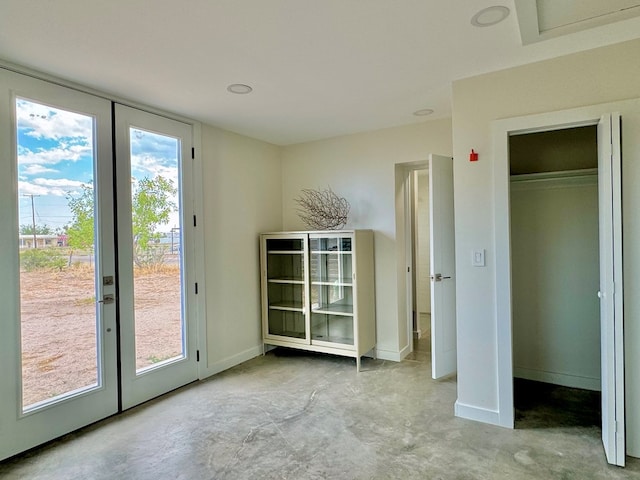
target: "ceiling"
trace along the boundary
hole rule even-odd
[[[640,37],[640,17],[613,15],[614,24],[591,24],[592,16],[604,17],[601,0],[562,1],[577,6],[577,19],[567,19],[567,9],[561,9],[556,20],[551,0],[220,0],[121,0],[99,1],[73,0],[0,0],[0,59],[229,130],[279,145],[285,145],[451,116],[451,84],[453,80]],[[575,27],[548,38],[521,40],[518,14],[551,29],[585,21],[586,31]],[[493,4],[509,7],[510,15],[500,24],[479,28],[469,22],[478,11]],[[250,94],[238,95],[227,92],[227,86],[234,83],[248,84],[254,89]],[[633,0],[606,0],[612,9],[634,9]],[[429,108],[435,111],[429,117],[412,115],[415,111]]]

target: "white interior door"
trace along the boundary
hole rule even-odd
[[[198,379],[197,323],[195,311],[197,287],[194,277],[193,240],[195,217],[191,190],[192,164],[192,125],[117,104],[115,110],[119,294],[121,357],[122,407],[126,409]]]
[[[431,306],[432,377],[436,379],[456,372],[456,354],[455,275],[454,199],[453,194],[453,158],[430,154],[429,165],[430,250]]]
[[[621,127],[619,114],[603,115],[598,125],[598,179],[599,203],[600,283],[601,346],[602,416],[602,439],[608,462],[620,466],[625,466],[624,362],[623,307],[622,242],[621,181]]]
[[[0,385],[0,460],[84,426],[117,412],[116,306],[113,301],[115,268],[114,253],[111,103],[106,100],[0,69],[0,255],[0,303],[2,310],[0,321],[0,364],[3,370]]]

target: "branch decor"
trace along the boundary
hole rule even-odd
[[[346,224],[348,215],[350,208],[350,204],[345,198],[337,196],[330,187],[325,190],[303,189],[299,198],[295,200],[299,207],[297,210],[300,218],[309,228],[316,230],[334,230],[343,228]]]

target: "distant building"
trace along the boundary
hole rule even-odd
[[[53,247],[58,246],[67,246],[67,235],[45,235],[37,234],[35,236],[37,248]],[[30,234],[25,235],[21,234],[19,236],[19,243],[20,249],[27,249],[34,248],[34,235]]]

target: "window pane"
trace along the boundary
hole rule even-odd
[[[132,200],[132,220],[134,263],[134,300],[136,359],[136,370],[139,371],[183,358],[185,354],[185,342],[182,300],[182,241],[180,217],[180,139],[136,128],[130,128]]]
[[[22,364],[22,404],[25,411],[100,384],[96,305],[94,214],[94,121],[92,117],[47,106],[25,99],[16,99],[17,130],[21,330]]]

